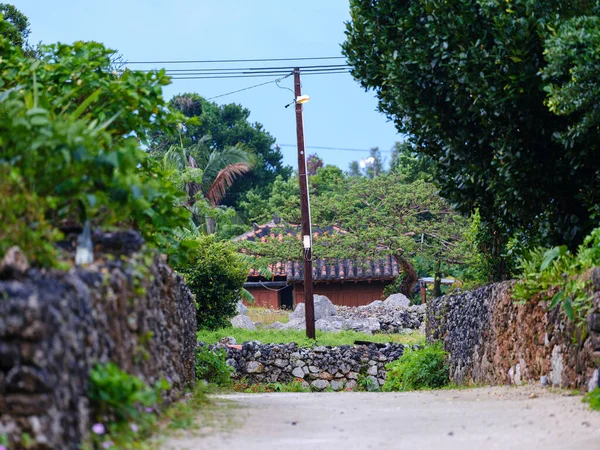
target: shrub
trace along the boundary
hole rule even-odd
[[[538,294],[544,299],[550,300],[550,309],[561,305],[567,317],[578,325],[582,327],[589,312],[593,305],[592,296],[589,292],[589,283],[581,279],[579,275],[591,268],[600,265],[600,228],[596,228],[587,236],[575,252],[571,252],[565,245],[549,249],[539,248],[531,250],[528,255],[520,260],[520,266],[523,272],[513,291],[513,299],[523,301],[527,301]]]
[[[247,277],[247,267],[229,242],[219,242],[214,235],[197,237],[191,259],[187,266],[179,268],[183,275],[187,284],[195,296],[197,305],[197,321],[199,329],[215,329],[229,325],[228,320],[236,314],[236,305],[240,295],[240,291]]]
[[[593,410],[600,411],[600,388],[598,387],[592,391],[588,393],[584,396],[583,401],[589,403],[591,409]]]
[[[404,391],[439,388],[449,383],[448,367],[446,361],[446,353],[440,344],[429,345],[419,348],[406,348],[403,354],[398,360],[388,364],[386,367],[388,370],[386,381],[383,387],[383,391]]]
[[[205,380],[210,383],[213,383],[219,386],[228,386],[232,384],[231,375],[234,369],[226,364],[227,355],[224,349],[216,350],[210,350],[206,345],[197,349],[196,354],[196,376],[197,380]]]
[[[95,422],[92,427],[88,442],[83,446],[84,450],[98,449],[98,448],[127,450],[140,448],[139,443],[149,437],[155,429],[157,422],[158,407],[162,400],[162,392],[170,386],[164,379],[150,387],[137,377],[123,371],[113,363],[96,365],[91,372],[89,390],[88,394],[95,417]]]
[[[10,196],[11,201],[0,203],[2,250],[13,245],[21,245],[30,260],[41,266],[56,265],[57,256],[51,244],[60,238],[59,228],[64,224],[80,224],[90,220],[92,226],[136,228],[140,231],[148,243],[166,253],[175,254],[179,246],[173,230],[188,223],[189,215],[185,209],[178,207],[180,194],[139,144],[148,142],[150,135],[163,128],[174,129],[182,116],[168,111],[162,98],[162,86],[170,82],[163,72],[114,71],[110,60],[114,52],[97,43],[78,42],[70,46],[61,44],[40,47],[38,59],[29,58],[1,36],[6,23],[0,19],[0,92],[0,196]]]
[[[89,399],[99,420],[126,421],[139,419],[141,408],[157,406],[161,401],[161,392],[170,387],[164,379],[151,389],[139,378],[121,370],[115,363],[99,364],[95,366],[90,375]]]

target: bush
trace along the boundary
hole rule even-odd
[[[0,202],[0,252],[13,245],[21,245],[28,258],[36,265],[47,266],[57,265],[57,254],[52,244],[60,238],[60,227],[89,221],[93,227],[137,228],[149,244],[168,254],[176,254],[180,245],[173,231],[189,222],[189,213],[178,205],[181,194],[139,144],[148,142],[150,135],[161,129],[174,129],[182,116],[168,111],[162,98],[162,87],[170,82],[163,72],[114,71],[110,60],[114,52],[97,43],[78,42],[70,46],[61,44],[40,47],[38,59],[29,58],[1,36],[7,24],[0,19],[0,129],[0,195],[10,197],[10,202]]]
[[[216,329],[230,325],[228,319],[236,315],[236,305],[240,296],[240,292],[248,274],[246,265],[230,243],[226,242],[219,242],[213,234],[197,238],[190,262],[186,266],[178,268],[183,274],[187,284],[195,296],[197,305],[197,317],[198,329]]]
[[[429,345],[419,348],[406,348],[400,359],[391,363],[386,366],[388,370],[386,381],[383,387],[383,391],[403,391],[440,388],[448,384],[449,380],[448,367],[446,361],[446,353],[440,344]]]
[[[210,350],[206,345],[197,349],[196,356],[196,380],[204,380],[210,383],[213,383],[219,386],[228,386],[232,384],[231,375],[234,369],[226,364],[227,356],[225,350],[221,349],[216,351]]]
[[[526,257],[520,259],[520,266],[523,272],[513,291],[513,299],[521,301],[527,301],[539,294],[543,300],[551,300],[549,307],[553,308],[561,305],[568,319],[580,326],[584,326],[587,317],[593,305],[593,297],[589,291],[589,282],[581,279],[580,275],[587,270],[600,265],[600,228],[596,228],[587,236],[575,252],[571,252],[565,245],[549,249],[539,248],[531,250]]]
[[[584,396],[583,401],[589,403],[591,409],[593,410],[600,411],[600,388],[597,387],[592,391],[588,393]]]
[[[149,437],[155,429],[157,422],[158,407],[162,401],[162,392],[170,387],[164,379],[150,387],[137,377],[123,371],[113,363],[107,364],[98,364],[91,370],[88,396],[94,413],[94,421],[88,441],[83,447],[84,450],[99,449],[97,448],[126,450],[140,448],[139,443]]]

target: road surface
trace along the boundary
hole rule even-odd
[[[235,394],[220,396],[218,400],[230,406],[209,427],[205,422],[200,428],[169,439],[161,448],[169,450],[201,449],[220,450],[292,450],[436,449],[484,450],[500,449],[589,450],[600,449],[600,412],[592,412],[579,396],[572,396],[532,387],[498,387],[488,388],[401,393],[315,393]]]

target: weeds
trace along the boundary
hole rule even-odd
[[[596,411],[600,411],[600,388],[598,387],[592,391],[588,393],[584,396],[583,401],[589,403],[591,409]]]
[[[196,352],[196,376],[197,380],[204,380],[209,383],[213,383],[221,387],[230,386],[232,382],[231,376],[234,369],[226,364],[227,356],[225,350],[211,350],[206,346],[203,347],[199,347]]]
[[[386,365],[388,371],[386,381],[383,387],[383,391],[405,391],[427,389],[441,388],[449,383],[448,367],[446,361],[446,353],[440,344],[424,346],[420,348],[407,348],[398,360]]]

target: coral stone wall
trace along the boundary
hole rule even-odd
[[[593,389],[598,383],[598,368],[600,364],[600,269],[596,268],[585,275],[590,279],[594,305],[587,324],[578,330],[566,318],[561,308],[548,309],[548,302],[533,299],[523,304],[516,304],[510,296],[514,282],[497,283],[473,291],[458,293],[431,300],[427,306],[426,329],[428,341],[442,340],[445,348],[450,354],[450,374],[453,381],[460,384],[469,383],[499,384],[533,382],[569,388]]]
[[[385,364],[400,358],[405,347],[400,344],[378,344],[332,347],[320,346],[309,348],[299,348],[295,343],[285,344],[262,344],[255,342],[242,344],[241,349],[220,344],[210,347],[214,349],[223,348],[227,351],[227,364],[235,368],[234,379],[244,379],[253,384],[273,382],[288,382],[294,379],[302,379],[315,390],[323,390],[329,388],[335,390],[356,389],[359,378],[368,380],[368,386],[373,390],[384,384],[386,376]]]
[[[166,394],[166,401],[178,398],[195,379],[195,309],[192,296],[181,278],[159,258],[140,253],[124,256],[117,253],[110,256],[106,254],[86,268],[74,268],[67,272],[31,269],[23,273],[10,273],[10,279],[0,279],[0,435],[7,434],[14,442],[19,441],[22,433],[28,433],[36,442],[35,449],[76,449],[90,430],[90,411],[87,398],[89,373],[95,363],[113,361],[126,371],[150,383],[166,377],[172,384],[172,390]],[[143,258],[148,264],[146,270],[141,269]]]

